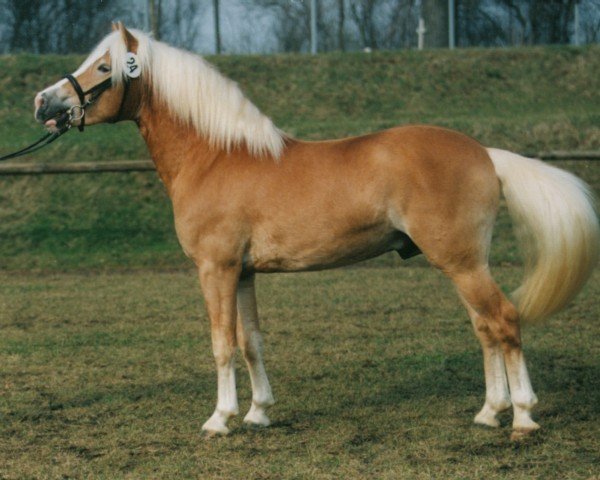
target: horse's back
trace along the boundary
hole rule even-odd
[[[307,162],[306,168],[326,177],[337,178],[344,176],[361,185],[360,191],[376,197],[383,193],[394,202],[402,215],[408,215],[412,211],[417,215],[438,215],[444,218],[452,217],[459,213],[457,209],[466,208],[474,203],[496,207],[499,196],[499,182],[492,162],[487,151],[479,142],[461,133],[445,128],[421,125],[398,127],[361,136],[339,140],[309,143],[302,142],[290,152],[293,158],[295,148]]]
[[[364,135],[336,140],[313,142],[290,140],[282,161],[289,162],[303,170],[313,170],[317,172],[331,168],[341,170],[350,175],[354,172],[379,172],[389,178],[392,171],[394,181],[409,178],[414,181],[418,180],[422,187],[431,186],[437,191],[446,184],[451,187],[455,186],[454,177],[486,176],[495,178],[495,171],[486,149],[479,142],[468,136],[456,131],[439,127],[423,125],[411,125],[397,127]]]

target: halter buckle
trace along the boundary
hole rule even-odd
[[[84,116],[85,114],[85,110],[84,106],[80,105],[74,105],[68,110],[69,118],[69,123],[71,124],[72,122],[81,120]]]

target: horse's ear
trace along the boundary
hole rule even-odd
[[[119,28],[117,22],[113,22],[115,21],[111,22],[111,28],[113,32],[118,30]]]
[[[121,21],[118,21],[116,27],[121,33],[122,38],[129,52],[137,53],[138,42],[136,38],[128,31]]]

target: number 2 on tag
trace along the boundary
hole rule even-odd
[[[141,69],[139,64],[138,59],[136,54],[132,52],[128,52],[125,59],[125,72],[127,76],[131,78],[135,78],[139,77],[141,73]]]

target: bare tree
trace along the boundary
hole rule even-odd
[[[346,50],[345,35],[344,27],[345,19],[345,4],[344,0],[338,0],[338,46],[339,50],[344,51]]]
[[[48,27],[45,23],[41,13],[44,8],[40,0],[34,0],[26,2],[22,2],[17,0],[7,0],[4,4],[4,9],[6,13],[6,18],[10,31],[7,42],[9,47],[9,51],[15,52],[16,51],[27,50],[37,53],[44,53],[51,50],[49,47],[46,51],[47,42],[51,39],[44,40]]]
[[[537,44],[569,43],[571,34],[574,8],[576,0],[497,0],[498,4],[508,9],[520,25],[523,32],[523,37],[526,43]]]
[[[159,41],[161,37],[162,9],[161,0],[148,0],[148,10],[150,23],[150,27],[153,35]]]
[[[57,53],[80,52],[88,51],[96,42],[100,32],[106,32],[109,26],[110,12],[115,3],[111,0],[90,3],[84,0],[60,0],[51,3],[43,0],[3,0],[2,5],[3,16],[0,21],[3,25],[5,38],[10,51],[30,51],[36,53]],[[86,15],[81,15],[81,11],[86,11]]]
[[[350,0],[350,9],[351,17],[357,27],[362,46],[375,49],[382,48],[395,48],[406,47],[414,44],[414,31],[417,25],[415,2],[411,0]]]
[[[585,43],[595,43],[600,41],[600,0],[587,0],[587,1],[579,3],[580,13],[580,29]]]
[[[220,22],[220,15],[219,11],[220,4],[220,0],[213,0],[214,19],[215,39],[215,50],[217,54],[221,54],[221,43]]]
[[[128,25],[146,28],[148,19],[155,37],[189,49],[198,49],[203,41],[204,50],[212,49],[214,32],[216,50],[243,51],[307,51],[309,47],[309,0],[157,0],[137,0],[136,4],[147,8],[131,8],[132,2],[121,0],[88,1],[84,0],[0,0],[0,51],[7,52],[63,53],[88,51],[108,30],[111,19],[121,19]],[[570,43],[574,34],[574,6],[579,5],[579,38],[586,43],[600,41],[600,0],[456,0],[458,46],[554,43]],[[404,48],[416,45],[417,0],[318,0],[317,25],[320,51],[353,49],[366,47],[388,49]],[[426,45],[447,45],[447,0],[420,0],[427,25]],[[211,23],[214,14],[214,28]]]
[[[457,45],[464,47],[474,45],[490,46],[512,44],[515,37],[514,30],[521,32],[522,28],[515,29],[512,16],[505,11],[503,15],[499,15],[498,6],[487,0],[460,0],[457,4]]]
[[[309,46],[310,32],[310,0],[244,0],[248,8],[259,8],[266,14],[274,18],[273,31],[280,50],[287,51],[307,51]],[[345,48],[345,19],[344,0],[318,0],[316,20],[317,26],[319,50],[325,51]]]
[[[449,19],[448,4],[448,0],[422,0],[422,15],[425,21],[427,32],[425,36],[425,46],[429,48],[444,47],[448,47],[449,43],[448,20]]]
[[[279,50],[287,52],[294,51],[305,51],[308,47],[308,40],[310,37],[310,27],[309,23],[310,13],[308,2],[304,0],[251,0],[252,5],[259,8],[275,17],[274,28],[274,32],[278,45]]]
[[[534,0],[530,2],[530,15],[532,34],[534,43],[547,43],[551,44],[568,43],[570,38],[570,33],[569,28],[573,15],[575,0],[554,0],[550,1]]]
[[[361,41],[364,47],[376,49],[378,48],[377,28],[375,18],[375,9],[379,0],[356,0],[351,2],[350,9],[352,17],[358,28]]]
[[[196,48],[200,32],[199,19],[200,11],[208,11],[208,3],[196,0],[171,0],[170,4],[163,14],[164,32],[162,37],[169,42],[188,49],[192,49]]]

